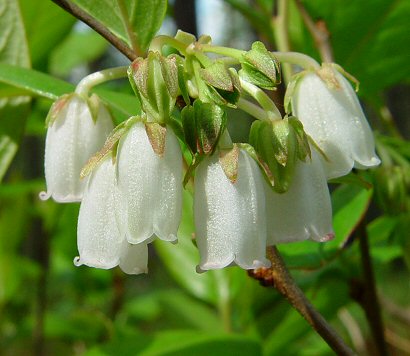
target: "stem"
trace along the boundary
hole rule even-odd
[[[384,329],[380,311],[380,307],[376,290],[375,281],[369,248],[367,231],[364,219],[363,219],[358,227],[359,242],[364,279],[364,294],[361,303],[365,311],[373,336],[374,341],[380,355],[388,355],[387,346],[384,337]]]
[[[281,62],[286,62],[292,64],[298,65],[304,69],[311,70],[316,70],[321,68],[320,64],[317,61],[310,57],[304,54],[296,52],[272,52],[275,57]]]
[[[241,97],[236,104],[238,108],[239,108],[252,116],[257,119],[263,121],[269,120],[266,111],[265,111],[261,108],[253,103]]]
[[[130,60],[132,61],[137,58],[137,54],[125,43],[112,33],[102,24],[79,7],[68,0],[51,0],[55,3],[69,13],[86,24],[93,29],[103,37],[122,53]]]
[[[295,283],[284,263],[284,262],[277,248],[273,246],[269,246],[267,249],[267,256],[272,263],[272,267],[266,271],[266,274],[260,275],[257,269],[253,277],[260,279],[264,282],[274,286],[305,319],[335,352],[338,355],[343,355],[350,356],[355,354],[350,347],[346,345],[340,337],[327,322],[320,313],[316,311],[312,305],[300,289]]]
[[[127,72],[128,66],[120,66],[122,67],[111,68],[99,71],[91,74],[83,78],[76,87],[75,92],[82,97],[87,98],[88,94],[92,87],[104,83],[104,82],[121,78],[127,77]]]
[[[159,35],[154,38],[151,42],[149,49],[151,51],[157,51],[161,53],[162,53],[162,47],[166,45],[176,49],[177,50],[183,55],[185,56],[186,54],[186,45],[182,42],[181,42],[174,38],[166,35]]]
[[[266,111],[267,118],[273,121],[282,119],[281,113],[278,109],[275,104],[265,92],[258,87],[240,78],[241,87],[261,105],[262,109]]]
[[[135,34],[130,23],[127,9],[124,0],[117,0],[117,3],[119,7],[121,15],[124,25],[126,31],[133,50],[137,56],[141,56],[142,52],[140,48]]]
[[[324,21],[319,21],[315,23],[312,18],[306,10],[300,0],[295,0],[297,6],[300,13],[305,24],[312,36],[314,40],[323,62],[333,62],[333,53],[332,48],[329,41],[330,36]]]
[[[313,70],[320,69],[320,65],[317,61],[310,57],[304,54],[296,52],[287,52],[277,51],[275,52],[270,52],[281,62],[286,62],[292,64],[298,65],[304,69]],[[246,51],[225,47],[219,46],[205,45],[201,45],[199,49],[205,52],[219,54],[219,55],[236,59],[239,63]]]
[[[272,26],[274,30],[274,35],[276,42],[277,47],[279,51],[285,52],[289,52],[290,48],[288,32],[287,26],[288,14],[288,10],[289,0],[279,0],[277,4],[278,11],[276,16],[272,20]],[[288,83],[292,75],[292,67],[288,64],[284,64],[282,67],[282,71],[285,84]]]

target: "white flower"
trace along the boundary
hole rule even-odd
[[[80,174],[81,170],[90,157],[100,149],[113,127],[112,119],[108,111],[103,104],[99,104],[97,119],[95,123],[93,119],[87,101],[75,94],[60,98],[53,106],[50,113],[52,119],[47,132],[45,151],[45,175],[47,187],[47,193],[44,192],[40,193],[40,198],[44,200],[51,197],[58,202],[70,202],[81,201],[82,196],[86,181],[80,180]]]
[[[125,236],[121,234],[117,225],[115,211],[115,196],[118,192],[115,182],[115,168],[111,161],[111,157],[107,157],[94,170],[89,178],[83,197],[78,220],[77,235],[77,240],[79,255],[74,261],[77,266],[82,265],[105,269],[109,269],[119,265],[122,270],[129,274],[137,274],[147,272],[147,262],[148,256],[146,243],[131,245],[126,240]]]
[[[375,153],[374,140],[371,130],[363,112],[355,92],[347,80],[337,71],[328,65],[322,67],[317,73],[311,72],[304,75],[298,82],[291,100],[294,115],[303,123],[306,133],[311,136],[328,157],[329,161],[324,163],[328,178],[335,178],[348,174],[353,167],[362,169],[378,165],[380,161]]]
[[[162,156],[155,153],[148,137],[145,126],[142,122],[136,122],[119,142],[117,157],[117,176],[120,195],[118,212],[122,215],[119,219],[123,222],[121,226],[130,243],[150,242],[156,236],[162,240],[173,241],[177,239],[176,235],[182,212],[182,154],[176,136],[169,127],[166,131],[165,142],[165,148]]]
[[[245,152],[241,150],[239,156],[237,181],[233,183],[228,179],[223,170],[216,154],[203,160],[196,170],[195,179],[194,212],[196,232],[196,239],[200,254],[199,270],[222,268],[229,265],[233,262],[245,269],[252,269],[271,265],[266,258],[266,230],[265,201],[263,183],[263,179],[255,161]]]
[[[325,174],[318,156],[316,152],[312,149],[312,161],[302,162],[298,160],[295,170],[294,176],[289,189],[286,193],[281,194],[273,192],[266,184],[266,203],[267,217],[268,245],[298,241],[310,239],[323,242],[333,238],[334,236],[332,225],[332,215],[331,202]]]

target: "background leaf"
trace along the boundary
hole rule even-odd
[[[132,39],[130,39],[126,29],[128,25],[135,36],[139,48],[143,51],[147,49],[151,40],[159,29],[165,16],[167,5],[167,0],[153,0],[149,1],[141,0],[132,0],[124,2],[128,16],[124,18],[122,14],[117,0],[74,0],[74,2],[103,24],[113,33],[132,47]]]
[[[0,63],[8,63],[25,67],[30,67],[30,61],[26,38],[18,1],[16,0],[0,0],[0,28],[2,32],[0,47]],[[0,98],[0,181],[1,181],[14,156],[17,151],[19,142],[23,133],[26,118],[28,111],[29,97]]]

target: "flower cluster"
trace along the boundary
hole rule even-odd
[[[59,202],[81,201],[78,223],[78,256],[74,264],[108,269],[118,265],[125,273],[136,274],[147,271],[147,245],[156,238],[175,243],[182,210],[182,188],[189,181],[194,179],[194,203],[195,237],[200,255],[198,271],[221,268],[233,264],[248,269],[271,266],[266,254],[266,246],[309,239],[322,242],[333,238],[331,203],[326,180],[348,174],[354,168],[368,168],[378,164],[372,133],[353,89],[338,66],[329,64],[319,65],[311,59],[305,60],[305,69],[295,75],[288,86],[284,102],[287,114],[284,118],[264,90],[274,90],[280,81],[280,61],[294,58],[299,65],[307,56],[296,54],[269,53],[261,42],[256,42],[249,51],[213,46],[208,35],[197,39],[191,35],[179,31],[175,38],[160,36],[154,39],[147,57],[136,59],[128,68],[128,77],[141,106],[141,113],[123,122],[113,130],[111,114],[95,95],[88,97],[88,88],[103,81],[104,75],[86,77],[74,93],[61,97],[51,108],[48,120],[45,161],[47,193],[41,193],[42,198],[50,197]],[[254,116],[248,143],[233,143],[227,129],[227,107],[244,111]],[[178,53],[166,57],[161,53],[164,44],[174,48]],[[182,155],[181,147],[190,151],[191,160]],[[220,56],[212,59],[205,54],[212,52]],[[184,175],[183,162],[184,158],[188,167]],[[124,75],[124,70],[117,70],[118,76]]]

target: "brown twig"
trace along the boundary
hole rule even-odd
[[[363,280],[364,288],[363,292],[364,294],[360,304],[361,304],[364,310],[372,331],[374,341],[381,356],[388,355],[387,347],[384,336],[384,329],[380,310],[380,306],[376,290],[375,281],[369,249],[368,236],[364,218],[359,225],[357,230],[363,271]]]
[[[51,0],[55,3],[69,13],[86,24],[93,29],[103,37],[115,47],[129,59],[132,61],[137,58],[137,54],[125,43],[116,36],[111,32],[102,24],[79,7],[68,0]]]
[[[325,22],[323,21],[319,21],[315,23],[312,18],[307,11],[300,0],[294,0],[305,24],[312,36],[315,42],[320,55],[323,62],[333,62],[334,58],[332,48],[329,41],[330,35]]]
[[[275,287],[306,320],[334,351],[338,355],[354,355],[354,352],[345,343],[322,316],[313,306],[305,296],[298,286],[296,285],[276,247],[270,245],[267,249],[267,256],[272,263],[272,267],[255,270],[250,273],[251,276],[259,280],[265,285],[270,285]]]

